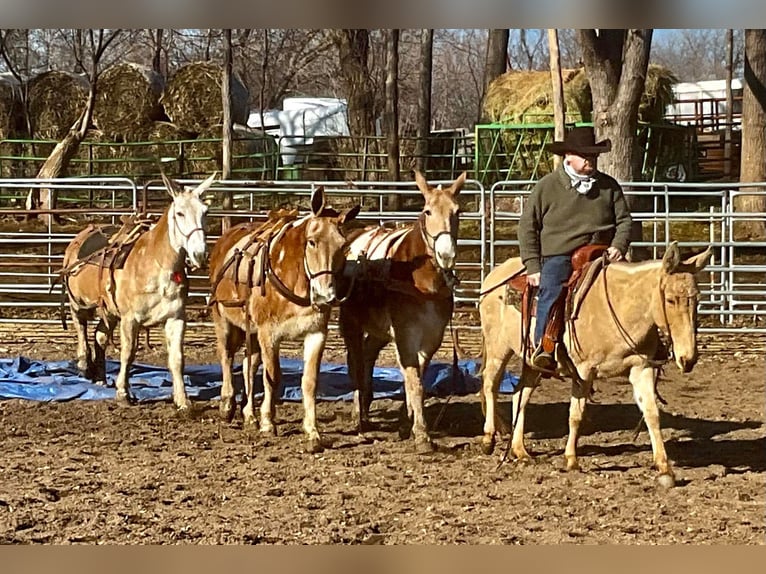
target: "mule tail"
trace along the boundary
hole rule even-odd
[[[59,276],[61,284],[60,297],[60,318],[63,330],[68,330],[68,327],[66,319],[66,304],[68,288],[66,277],[63,274]]]

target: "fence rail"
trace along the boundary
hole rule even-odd
[[[677,240],[683,252],[698,252],[712,244],[715,256],[700,278],[702,331],[718,332],[766,333],[766,242],[739,239],[739,227],[746,222],[766,220],[766,213],[735,211],[736,200],[743,195],[764,195],[765,183],[746,185],[625,182],[626,195],[640,207],[632,212],[635,220],[642,224],[643,240],[634,242],[632,249],[645,249],[652,258],[660,258],[668,242]],[[89,220],[117,224],[120,216],[139,211],[158,215],[170,200],[160,182],[150,182],[140,188],[128,178],[79,178],[54,180],[0,179],[0,193],[21,196],[33,188],[56,189],[59,207],[48,221],[22,221],[29,213],[20,206],[0,209],[0,323],[57,322],[62,293],[56,279],[67,243]],[[208,238],[211,245],[220,235],[224,217],[236,221],[265,219],[267,208],[282,206],[308,210],[310,193],[322,184],[331,204],[339,207],[359,203],[363,206],[360,220],[382,224],[415,220],[422,205],[422,197],[413,182],[275,181],[236,180],[217,183],[210,192],[212,207],[209,216]],[[457,268],[461,282],[455,295],[459,310],[476,311],[481,282],[495,265],[518,253],[516,230],[524,200],[535,182],[528,180],[500,181],[487,188],[475,180],[468,180],[460,195],[461,221]],[[190,309],[199,312],[204,322],[208,284],[205,275],[191,276]],[[233,196],[233,208],[222,209],[224,194]],[[185,184],[197,184],[199,180],[179,180]],[[431,182],[449,184],[451,180]]]

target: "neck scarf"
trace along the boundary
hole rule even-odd
[[[588,193],[592,187],[593,183],[596,181],[593,177],[576,173],[567,161],[563,162],[564,169],[570,179],[572,188],[573,188],[579,193],[584,195]]]

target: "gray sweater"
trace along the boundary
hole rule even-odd
[[[624,255],[629,247],[632,219],[620,185],[615,179],[598,171],[591,189],[585,196],[574,189],[562,163],[559,167],[539,180],[525,203],[518,230],[521,257],[529,273],[540,272],[542,258],[557,255],[570,254],[578,248],[589,243],[603,243],[616,247]]]

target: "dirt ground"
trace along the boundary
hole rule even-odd
[[[633,442],[633,431],[640,417],[626,379],[601,382],[594,404],[589,405],[579,449],[582,472],[563,471],[563,451],[567,430],[568,385],[545,380],[528,410],[527,441],[536,462],[525,466],[510,461],[498,467],[505,440],[493,456],[481,455],[478,445],[483,420],[477,397],[428,398],[426,415],[439,447],[434,455],[416,455],[411,441],[400,441],[396,431],[399,402],[387,400],[373,402],[374,431],[361,438],[352,431],[350,403],[319,403],[320,427],[333,445],[319,455],[305,454],[299,403],[278,405],[279,437],[265,438],[244,431],[239,419],[229,425],[218,422],[216,401],[195,403],[195,417],[180,420],[169,401],[121,408],[109,401],[49,403],[9,400],[0,403],[0,543],[303,544],[764,544],[766,531],[766,433],[764,429],[764,389],[766,362],[762,348],[729,352],[720,346],[703,351],[696,369],[686,377],[670,365],[659,387],[665,401],[661,423],[669,456],[675,464],[677,487],[665,491],[655,484],[648,436],[644,430]],[[0,355],[49,359],[72,358],[72,344],[1,342]],[[215,362],[210,344],[187,345],[187,363]],[[157,364],[165,362],[161,351],[139,351],[139,361]],[[324,360],[342,360],[342,355],[329,349]],[[503,412],[508,413],[510,397],[503,396]]]

